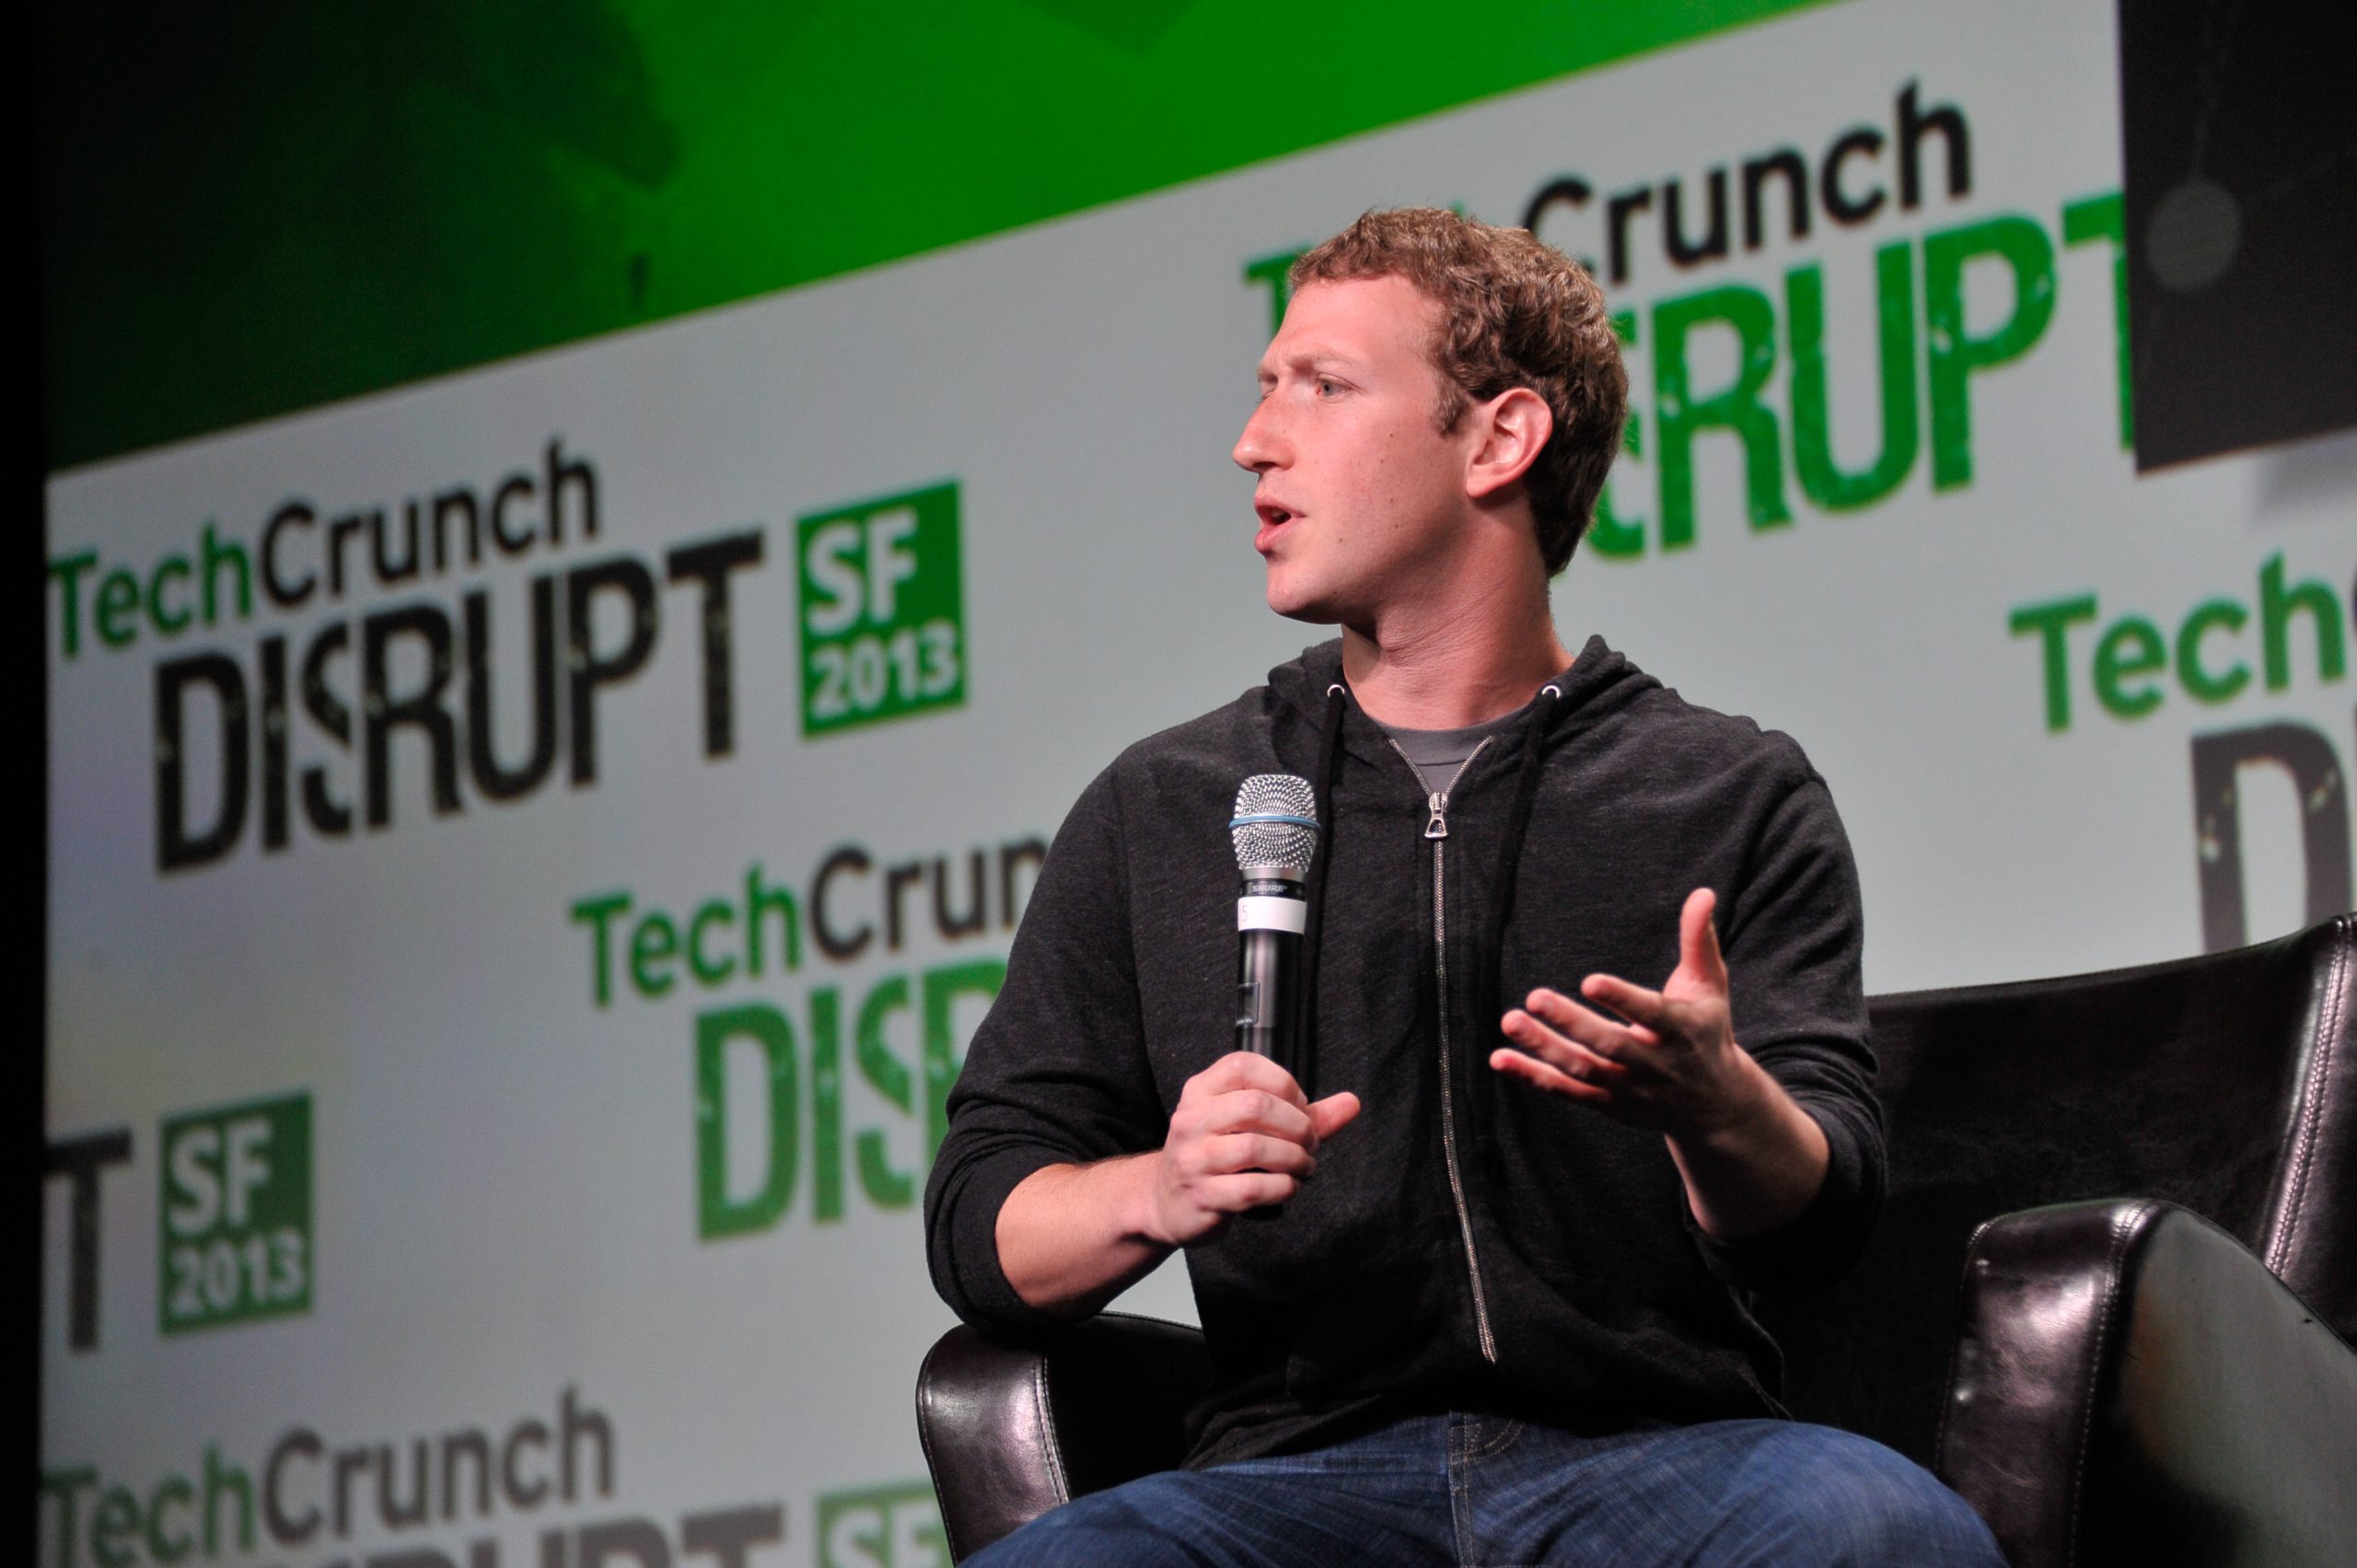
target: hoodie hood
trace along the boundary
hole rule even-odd
[[[1549,682],[1560,694],[1540,731],[1548,747],[1560,743],[1660,687],[1660,682],[1638,668],[1599,635],[1591,635],[1576,655],[1569,670]],[[1341,638],[1306,647],[1299,656],[1270,669],[1266,685],[1280,702],[1312,725],[1324,728],[1332,687],[1342,686],[1355,722],[1346,725],[1341,743],[1366,761],[1387,766],[1388,749],[1382,727],[1361,710],[1343,673]]]

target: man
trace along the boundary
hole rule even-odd
[[[1595,638],[1573,658],[1557,639],[1548,600],[1620,445],[1626,380],[1593,280],[1527,234],[1417,209],[1372,214],[1303,258],[1235,459],[1252,474],[1271,608],[1342,631],[1225,708],[1131,747],[1074,806],[1041,872],[999,1000],[971,1045],[926,1199],[935,1284],[968,1319],[1021,1331],[1088,1314],[1183,1247],[1216,1372],[1183,1469],[1075,1501],[981,1554],[983,1563],[1999,1562],[1972,1512],[1915,1465],[1859,1437],[1778,1419],[1775,1349],[1745,1307],[1753,1289],[1805,1289],[1848,1266],[1878,1204],[1883,1157],[1864,1033],[1856,879],[1830,796],[1790,739],[1686,703]],[[1235,873],[1225,818],[1239,780],[1267,771],[1312,778],[1324,827],[1311,889],[1312,1046],[1295,1071],[1232,1050]]]

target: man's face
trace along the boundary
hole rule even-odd
[[[1258,367],[1261,398],[1233,452],[1235,462],[1260,476],[1253,501],[1260,524],[1254,544],[1268,563],[1267,603],[1280,614],[1308,621],[1367,626],[1426,579],[1462,531],[1469,444],[1464,429],[1444,436],[1435,424],[1444,382],[1430,355],[1442,308],[1402,278],[1311,283],[1292,296],[1283,323]]]

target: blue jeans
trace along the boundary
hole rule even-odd
[[[1322,1568],[1322,1564],[1610,1565],[1888,1564],[2004,1568],[1989,1529],[1962,1499],[1898,1452],[1839,1429],[1767,1419],[1720,1422],[1588,1439],[1503,1418],[1450,1415],[1412,1418],[1321,1451],[1149,1476],[1058,1508],[968,1561],[977,1568]]]

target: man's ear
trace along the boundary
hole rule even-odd
[[[1480,436],[1469,464],[1466,484],[1468,495],[1476,500],[1489,498],[1522,478],[1553,433],[1553,414],[1544,400],[1528,388],[1514,388],[1467,412]]]

